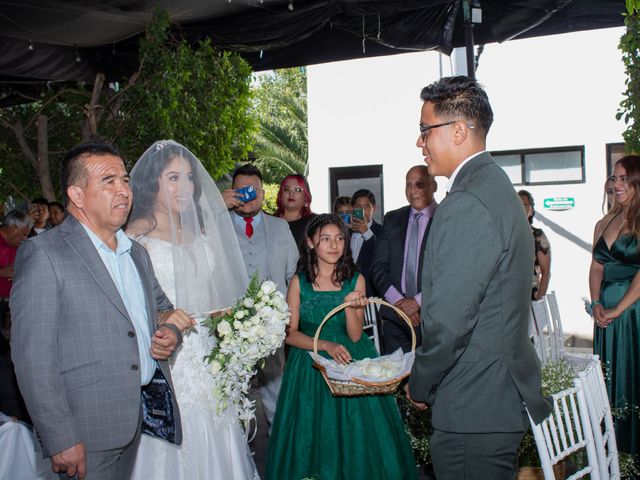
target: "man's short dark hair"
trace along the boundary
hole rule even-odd
[[[65,208],[63,204],[59,202],[55,201],[52,201],[48,203],[49,208],[50,207],[55,207],[59,208],[62,212],[65,212]]]
[[[61,167],[61,186],[63,197],[66,197],[66,190],[71,185],[86,185],[88,177],[83,160],[87,157],[93,155],[101,156],[110,155],[120,157],[119,153],[115,147],[108,143],[100,140],[94,140],[88,142],[79,144],[75,146],[67,153],[62,162]]]
[[[31,204],[42,205],[48,206],[49,203],[45,198],[41,197],[36,197],[38,198],[34,198],[31,202]]]
[[[257,176],[262,183],[262,174],[259,168],[254,165],[250,163],[247,163],[240,166],[233,172],[232,179],[232,183],[235,182],[236,177],[240,175],[247,176]]]
[[[493,114],[488,97],[482,86],[476,81],[464,76],[444,77],[422,89],[420,96],[423,102],[431,102],[434,106],[434,114],[445,120],[457,120],[461,119],[470,122],[485,138],[493,121]]]
[[[369,190],[367,189],[358,189],[351,197],[351,205],[353,206],[358,198],[364,197],[368,198],[373,207],[374,206],[376,205],[375,195]]]

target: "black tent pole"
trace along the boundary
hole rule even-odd
[[[467,76],[472,79],[476,79],[475,72],[474,49],[474,26],[471,20],[471,6],[468,0],[463,0],[463,9],[465,32],[466,63],[467,65]]]

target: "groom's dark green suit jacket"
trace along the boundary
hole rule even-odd
[[[534,420],[541,421],[551,410],[541,393],[540,365],[527,333],[534,250],[533,238],[521,203],[507,175],[493,161],[488,153],[480,153],[461,168],[449,193],[437,210],[426,246],[422,276],[423,296],[421,314],[423,341],[418,350],[409,383],[412,398],[431,404],[433,427],[440,430],[459,433],[515,432],[525,429],[528,421],[523,414],[523,401]]]

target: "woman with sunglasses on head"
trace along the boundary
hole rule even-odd
[[[277,196],[277,209],[274,215],[285,219],[288,223],[292,234],[299,249],[309,220],[315,216],[310,207],[312,197],[310,191],[308,183],[304,176],[300,174],[293,174],[286,176],[282,181]]]

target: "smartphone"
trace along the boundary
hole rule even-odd
[[[339,215],[345,223],[345,224],[350,225],[351,223],[351,214],[349,213],[339,213]]]
[[[234,190],[240,195],[236,195],[242,202],[247,203],[257,198],[257,194],[253,185],[247,185],[249,186]]]
[[[359,220],[364,221],[364,213],[363,209],[359,208],[355,209],[354,209],[352,213],[354,219],[358,219]]]

